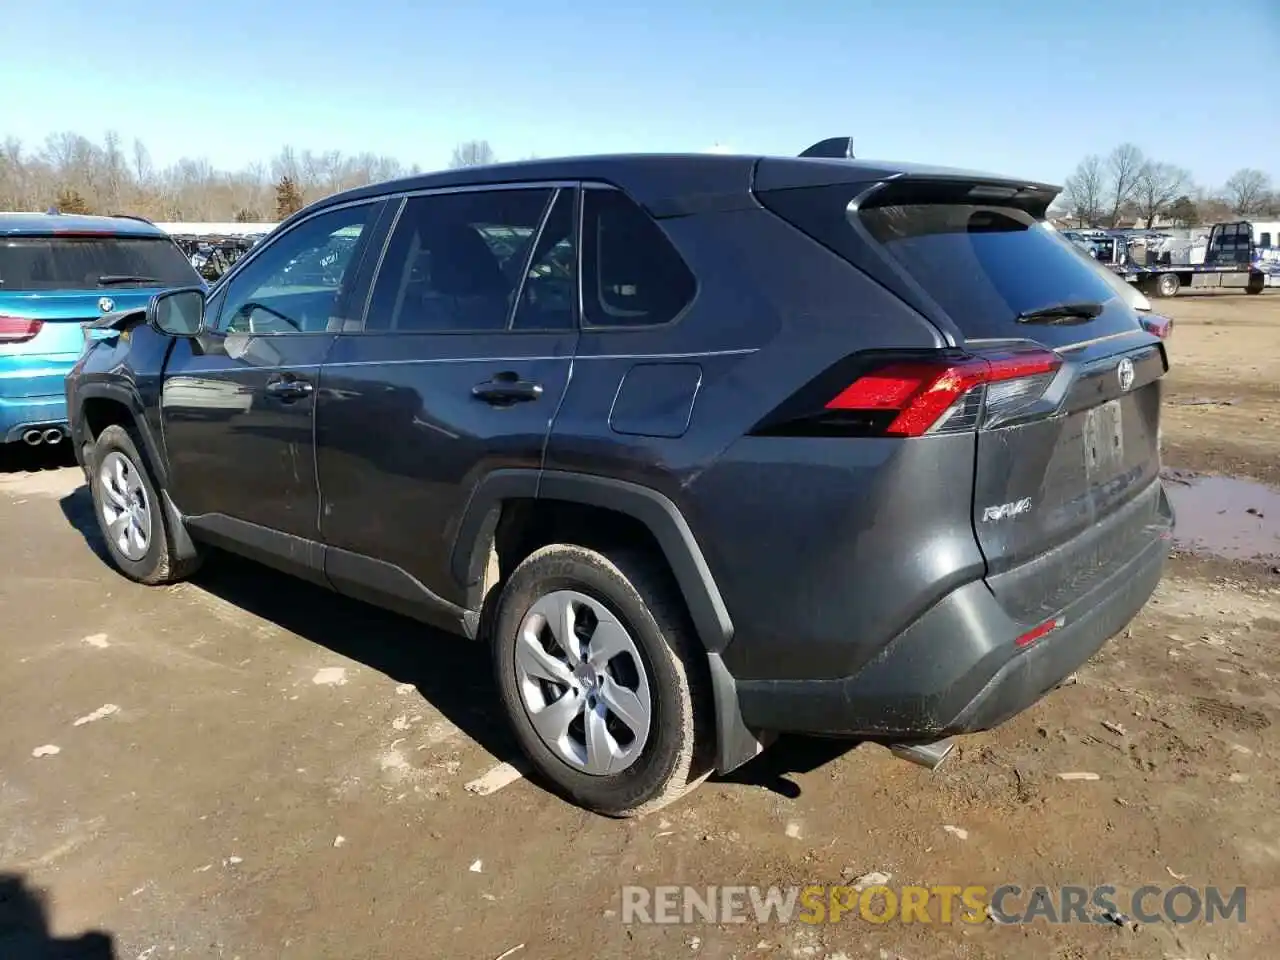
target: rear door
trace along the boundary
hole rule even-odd
[[[1029,375],[985,384],[977,401],[973,520],[992,587],[1016,608],[1029,598],[1026,614],[1128,557],[1149,526],[1157,522],[1160,382],[1168,364],[1160,341],[1144,330],[1131,304],[1096,264],[1089,263],[1023,205],[976,200],[969,184],[930,182],[917,191],[909,181],[896,181],[850,210],[848,204],[858,190],[820,188],[806,206],[796,190],[777,207],[802,227],[818,195],[838,205],[810,232],[881,275],[943,328],[962,351],[1017,369],[1023,356],[1048,362],[1026,364]],[[1013,579],[1000,576],[1040,556],[1038,563]],[[1048,553],[1075,539],[1073,548]]]
[[[442,192],[407,197],[400,211],[373,284],[363,331],[340,334],[324,367],[317,426],[319,480],[323,495],[322,526],[328,577],[341,591],[432,619],[432,607],[463,603],[462,591],[450,572],[449,556],[458,523],[477,482],[496,468],[540,468],[549,430],[569,378],[577,333],[576,238],[577,192],[572,186],[554,185]]]

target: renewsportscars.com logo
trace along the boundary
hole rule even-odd
[[[1134,920],[1144,924],[1231,921],[1242,923],[1246,920],[1246,888],[1232,888],[1146,885],[1124,894],[1113,885],[1048,887],[1008,884],[995,887],[949,885],[859,886],[831,885],[788,886],[626,886],[621,889],[622,906],[621,917],[623,924],[834,923],[853,919],[876,924],[893,922],[923,924],[979,923],[1026,924],[1038,921],[1053,924],[1114,924]]]

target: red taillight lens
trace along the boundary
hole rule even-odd
[[[1160,316],[1145,316],[1141,318],[1142,326],[1149,332],[1162,339],[1168,339],[1171,335],[1173,324],[1173,319]]]
[[[20,343],[33,339],[39,332],[43,325],[42,320],[8,316],[0,316],[0,344],[7,343]]]
[[[1032,349],[955,360],[895,362],[862,375],[828,402],[825,409],[847,413],[882,414],[887,411],[896,413],[881,432],[884,436],[914,437],[928,433],[964,431],[991,420],[993,415],[1006,416],[1040,398],[1062,365],[1062,358],[1053,351]]]

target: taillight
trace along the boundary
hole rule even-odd
[[[854,366],[841,386],[834,380],[851,364],[840,364],[808,386],[763,422],[754,432],[777,435],[918,437],[927,434],[958,433],[996,425],[1041,400],[1064,362],[1061,356],[1047,349],[1027,347],[973,355],[953,353],[887,358],[877,363],[864,356],[852,358]]]
[[[1168,339],[1171,335],[1173,324],[1173,319],[1160,316],[1148,315],[1141,317],[1141,323],[1144,329],[1162,339]]]
[[[0,344],[7,343],[21,343],[33,339],[39,332],[43,325],[43,321],[29,318],[6,316],[0,316]]]
[[[1013,412],[1041,398],[1063,361],[1051,351],[1034,350],[993,356],[971,357],[951,362],[891,364],[860,377],[825,405],[828,410],[857,411],[892,411],[893,416],[880,432],[888,436],[914,437],[930,433],[963,432]]]

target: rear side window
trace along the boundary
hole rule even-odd
[[[1092,265],[1084,262],[1044,226],[1022,210],[965,204],[927,204],[878,207],[861,210],[858,217],[871,235],[947,313],[967,337],[1009,335],[1009,325],[1020,313],[1058,303],[1083,302],[1105,303],[1115,297],[1114,290]]]
[[[0,291],[28,291],[139,286],[183,286],[199,284],[200,279],[187,259],[173,242],[164,237],[84,236],[0,237]]]
[[[652,326],[670,322],[690,303],[696,290],[695,278],[658,225],[626,196],[617,190],[592,189],[584,192],[583,225],[583,295],[585,324],[600,327]]]

